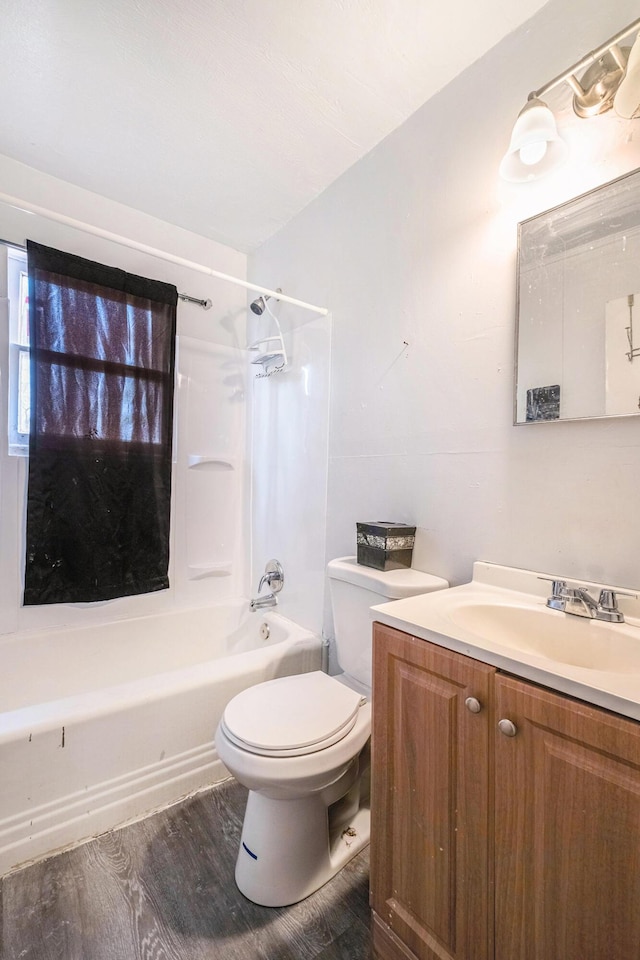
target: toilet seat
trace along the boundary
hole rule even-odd
[[[297,756],[314,753],[332,745],[345,737],[355,725],[360,707],[364,700],[360,694],[322,672],[316,671],[309,673],[263,682],[242,692],[232,699],[225,709],[221,722],[221,727],[226,737],[234,744],[247,752],[262,756],[280,757]]]

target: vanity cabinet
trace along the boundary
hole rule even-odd
[[[509,718],[516,726],[516,736],[495,735],[495,960],[543,960],[559,958],[582,960],[637,960],[640,955],[640,727],[638,723],[509,676],[496,675],[495,718]]]
[[[371,892],[374,956],[380,960],[635,960],[640,956],[640,724],[500,672],[492,667],[383,625],[374,624],[374,716],[373,720]]]
[[[385,626],[374,624],[374,642],[371,887],[372,892],[374,955],[384,960],[399,958],[488,960],[490,936],[490,747],[491,733],[489,719],[495,669]]]

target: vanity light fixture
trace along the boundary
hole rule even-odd
[[[640,18],[629,25],[548,83],[530,94],[514,125],[509,147],[500,165],[500,174],[506,180],[513,182],[524,182],[537,179],[558,166],[566,158],[567,146],[558,133],[554,115],[542,98],[561,83],[567,83],[573,92],[573,108],[578,117],[587,118],[599,115],[617,104],[617,94],[621,93],[619,115],[629,118],[640,112],[640,36],[632,49],[619,46],[621,41],[640,28]],[[576,74],[584,73],[579,80]]]

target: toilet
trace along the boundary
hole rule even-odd
[[[446,588],[448,581],[413,569],[382,571],[358,565],[354,556],[330,561],[328,571],[334,620],[336,651],[341,673],[334,677],[318,671],[262,682],[236,695],[227,706],[214,737],[218,755],[232,775],[249,790],[235,875],[238,888],[249,900],[264,906],[284,906],[304,899],[334,876],[369,840],[369,744],[371,729],[371,680],[372,632],[370,608],[374,604]]]

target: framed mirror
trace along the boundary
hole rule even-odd
[[[518,248],[514,423],[640,415],[640,169],[518,224]]]

